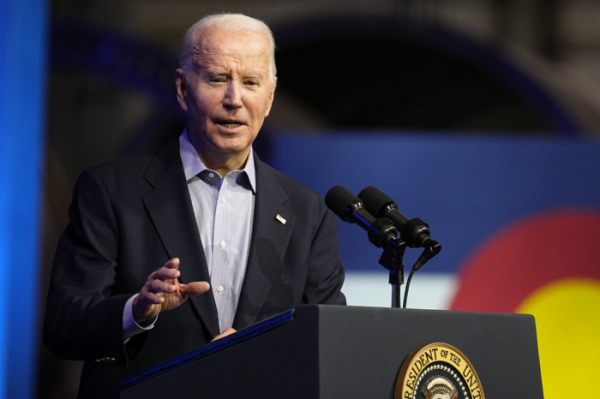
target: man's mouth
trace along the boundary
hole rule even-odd
[[[241,123],[234,121],[217,121],[216,123],[228,129],[233,129],[238,127],[242,125]]]

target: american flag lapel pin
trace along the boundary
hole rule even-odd
[[[281,216],[282,215],[277,214],[275,218],[281,223],[284,225],[286,224],[286,219]]]

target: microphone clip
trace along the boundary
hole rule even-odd
[[[429,238],[425,241],[423,253],[421,255],[413,266],[413,270],[417,271],[426,263],[440,252],[442,247],[438,242]]]
[[[378,262],[389,271],[389,282],[392,286],[393,291],[392,300],[392,308],[401,308],[400,297],[400,288],[403,283],[404,285],[404,270],[403,259],[407,245],[403,240],[398,239],[388,241],[388,243],[392,242],[396,245],[390,245],[386,246]]]

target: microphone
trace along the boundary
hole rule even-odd
[[[367,211],[379,218],[385,217],[392,221],[392,222],[400,232],[401,239],[410,247],[417,248],[421,247],[438,248],[441,250],[441,245],[430,238],[430,234],[429,225],[422,220],[417,218],[410,220],[400,212],[394,200],[376,188],[369,186],[362,190],[358,195],[363,202]]]
[[[427,262],[441,251],[441,246],[437,241],[430,239],[430,232],[428,224],[417,218],[408,220],[399,210],[393,199],[374,187],[370,186],[362,190],[359,194],[359,198],[363,200],[367,211],[380,217],[389,218],[400,232],[401,239],[410,247],[415,248],[424,247],[423,252],[413,266],[408,278],[406,288],[404,294],[404,308],[406,308],[408,292],[413,275],[417,271]],[[398,304],[400,299],[396,299],[392,304]]]
[[[342,220],[349,223],[356,223],[368,232],[369,241],[378,247],[382,247],[386,248],[391,247],[396,248],[404,244],[397,237],[398,231],[392,222],[386,218],[375,219],[365,208],[361,199],[354,195],[345,188],[341,186],[335,186],[329,190],[325,197],[325,202],[328,208],[332,210]]]

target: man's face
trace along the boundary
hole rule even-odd
[[[251,146],[271,108],[275,88],[270,75],[270,55],[268,39],[262,34],[255,32],[239,32],[221,29],[210,29],[203,32],[195,47],[193,72],[186,83],[181,70],[177,71],[178,101],[188,115],[188,129],[191,140],[205,163],[220,162],[225,159],[239,159],[245,162]]]

